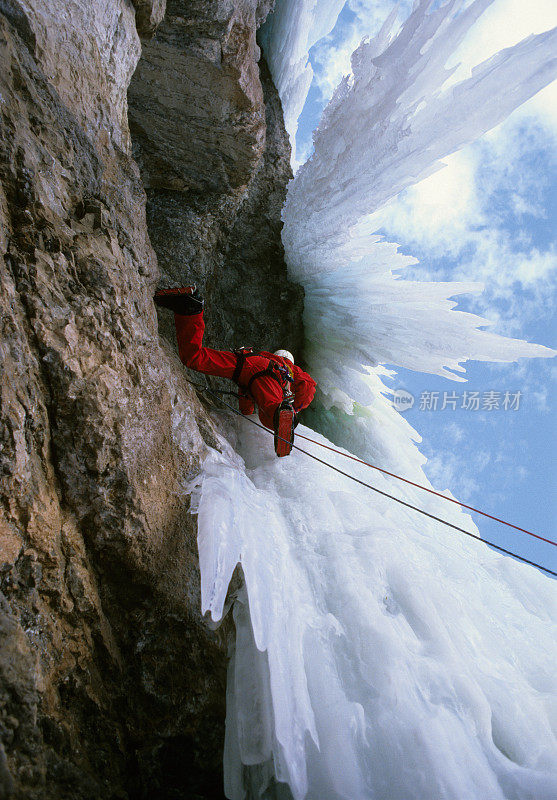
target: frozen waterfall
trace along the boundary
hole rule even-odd
[[[313,76],[313,71],[308,61],[308,52],[314,44],[331,31],[346,0],[329,0],[320,3],[315,0],[299,0],[292,2],[277,0],[274,13],[270,14],[259,35],[271,71],[282,102],[285,126],[290,138],[292,149],[292,160],[296,166],[296,135],[299,117],[307,97]]]
[[[358,379],[364,365],[390,364],[454,377],[464,360],[515,361],[518,357],[554,355],[548,348],[507,339],[477,329],[490,323],[473,315],[452,311],[455,295],[480,290],[481,286],[399,280],[397,272],[414,261],[398,253],[396,245],[381,240],[373,214],[400,191],[442,167],[441,159],[498,124],[514,109],[557,76],[557,29],[529,38],[476,67],[469,79],[442,89],[451,74],[444,66],[475,20],[492,0],[477,0],[458,14],[460,3],[451,2],[428,14],[431,2],[420,2],[395,38],[390,35],[394,14],[388,19],[379,34],[371,41],[364,41],[352,56],[352,76],[343,80],[331,100],[314,135],[315,152],[290,185],[285,209],[283,238],[291,277],[302,282],[306,291],[305,319],[308,341],[306,358],[324,393],[340,389],[363,405],[370,402],[369,381]]]
[[[246,583],[235,602],[236,644],[229,668],[225,757],[225,791],[228,798],[276,798],[304,800],[552,800],[557,796],[556,583],[538,572],[369,491],[295,451],[286,459],[275,459],[270,435],[241,419],[221,414],[228,440],[208,457],[193,490],[193,508],[198,514],[203,611],[220,620],[234,565],[241,563]],[[340,84],[315,134],[315,151],[291,184],[284,213],[284,241],[291,275],[306,287],[307,361],[320,387],[321,430],[341,429],[344,446],[369,455],[384,467],[428,486],[416,434],[385,397],[385,363],[458,378],[466,359],[500,360],[553,355],[551,350],[478,330],[486,320],[454,310],[451,298],[478,286],[404,281],[395,273],[411,261],[379,236],[373,214],[398,192],[442,166],[440,160],[493,126],[557,75],[557,31],[534,36],[479,65],[468,80],[451,85],[445,63],[489,1],[436,3],[420,0],[398,34],[392,34],[392,16],[373,40],[363,42],[352,57],[352,75]],[[330,28],[342,3],[283,0],[263,39],[292,134],[307,86],[307,47]],[[473,521],[456,507],[352,463],[350,473],[477,534]],[[325,437],[300,426],[298,430],[326,444]],[[342,456],[330,456],[332,463],[345,470]]]
[[[332,800],[526,799],[553,800],[557,791],[555,717],[556,612],[554,583],[536,571],[371,492],[295,451],[286,459],[276,460],[270,435],[241,419],[231,416],[224,450],[209,457],[193,496],[198,516],[203,611],[220,620],[229,581],[236,563],[241,562],[246,584],[235,604],[236,642],[228,677],[225,755],[225,793],[230,799],[261,798]],[[469,516],[416,489],[402,491],[389,477],[374,477],[373,484],[478,533]],[[406,454],[406,475],[417,468],[406,430],[401,427],[391,445]],[[369,482],[369,469],[353,463],[349,472]],[[327,439],[300,425],[302,433],[327,444]],[[331,456],[332,464],[347,469],[342,456]],[[322,457],[319,447],[303,442],[304,448]]]

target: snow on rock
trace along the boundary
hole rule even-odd
[[[388,800],[533,798],[549,800],[557,795],[557,741],[552,723],[557,655],[555,585],[536,570],[505,557],[334,472],[295,450],[288,459],[275,459],[269,434],[238,418],[230,418],[229,437],[234,446],[208,457],[196,491],[204,610],[219,620],[234,564],[242,563],[246,584],[235,605],[236,649],[229,668],[225,757],[225,792],[231,800],[266,797],[324,800]],[[417,489],[402,488],[395,480],[333,454],[326,455],[332,464],[381,489],[419,505],[478,535],[472,520],[456,507]],[[416,466],[404,428],[393,445],[406,453],[408,471]],[[327,439],[300,425],[297,431],[327,445]],[[298,439],[303,448],[323,458],[321,448]]]

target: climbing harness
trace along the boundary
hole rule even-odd
[[[245,347],[241,346],[233,351],[237,358],[237,360],[234,372],[232,376],[232,380],[239,385],[240,375],[246,360],[248,357],[259,355],[259,353],[254,352],[252,347]]]
[[[288,442],[292,448],[296,449],[318,462],[326,466],[334,471],[367,488],[404,506],[445,525],[501,552],[539,569],[553,576],[557,577],[557,572],[554,571],[538,563],[521,556],[514,552],[502,547],[491,541],[480,537],[448,521],[443,519],[405,501],[375,487],[336,467],[295,444]],[[220,398],[217,393],[206,387],[205,391],[220,400],[220,402],[235,414],[242,417],[247,421],[265,431],[269,430],[254,420],[241,414],[229,404]],[[491,518],[495,520],[521,531],[528,533],[530,532],[499,519],[495,517]],[[543,539],[551,544],[557,544],[549,540]],[[189,381],[192,385],[197,386],[193,382]],[[361,460],[353,457],[357,462]],[[420,488],[426,488],[418,485],[414,484]],[[438,495],[447,499],[444,495]],[[321,443],[314,442],[316,445]],[[400,476],[392,475],[397,478]],[[307,436],[302,438],[308,439]],[[361,463],[367,464],[366,461]]]
[[[274,444],[275,452],[278,457],[284,457],[290,454],[294,439],[295,412],[292,404],[295,398],[291,387],[294,381],[293,376],[288,368],[270,359],[267,368],[253,374],[250,378],[245,389],[248,395],[252,397],[251,387],[255,381],[262,377],[268,377],[278,382],[283,394],[283,402],[276,408],[273,420],[274,434]]]
[[[261,356],[260,352],[254,352],[252,348],[242,347],[233,351],[237,358],[237,363],[232,378],[234,382],[238,383],[240,389],[253,398],[251,388],[255,380],[265,376],[269,377],[278,382],[283,393],[283,400],[291,403],[294,399],[294,394],[291,389],[294,379],[292,371],[287,367],[270,359],[266,368],[255,373],[250,377],[246,385],[240,384],[240,375],[244,366],[246,359],[252,356]]]
[[[272,378],[279,383],[283,393],[283,400],[289,402],[294,401],[294,394],[290,386],[294,379],[290,374],[287,368],[269,359],[269,363],[266,368],[255,373],[250,377],[245,389],[251,396],[251,388],[255,380],[265,376]]]
[[[276,455],[282,457],[289,455],[291,451],[294,437],[295,413],[292,404],[295,398],[292,388],[294,378],[292,369],[272,359],[268,359],[267,368],[258,371],[249,377],[247,384],[240,383],[240,376],[246,360],[251,356],[261,356],[251,348],[242,347],[234,351],[237,358],[237,362],[232,378],[239,386],[241,394],[239,397],[249,397],[255,401],[252,391],[253,383],[260,378],[269,377],[278,383],[282,391],[283,401],[275,412],[273,421],[274,431],[274,444]]]

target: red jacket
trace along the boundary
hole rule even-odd
[[[234,352],[216,350],[202,346],[204,327],[203,312],[193,315],[183,315],[175,314],[175,321],[179,353],[182,362],[191,368],[206,374],[233,379],[238,359]],[[287,366],[293,373],[294,380],[293,391],[295,396],[294,407],[297,412],[308,406],[313,399],[316,383],[309,375],[286,359],[267,352],[246,357],[237,382],[241,387],[247,385],[251,376],[260,371],[265,370],[271,360]],[[283,399],[283,393],[278,381],[269,376],[261,376],[252,383],[251,392],[257,404],[259,417],[263,425],[272,430],[274,412]],[[254,410],[254,403],[252,398],[246,395],[240,399],[240,411],[244,414],[252,414]]]

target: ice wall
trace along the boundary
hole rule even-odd
[[[335,386],[362,403],[370,402],[369,381],[357,378],[363,365],[390,364],[453,377],[466,359],[510,361],[527,356],[549,356],[555,354],[547,348],[503,338],[477,329],[489,322],[476,316],[449,310],[456,304],[448,299],[466,291],[481,291],[481,286],[416,282],[398,279],[397,271],[414,261],[398,253],[396,245],[381,241],[373,214],[400,191],[442,167],[442,159],[499,123],[514,109],[557,76],[557,29],[530,37],[476,67],[468,80],[443,87],[452,73],[444,65],[491,0],[477,0],[462,10],[462,3],[453,1],[431,11],[431,0],[421,0],[395,37],[390,36],[396,13],[392,13],[375,39],[364,41],[352,56],[352,75],[341,81],[314,135],[315,151],[290,184],[285,208],[283,237],[290,274],[305,285],[306,297],[307,359],[323,391],[330,394]]]
[[[235,603],[236,643],[228,678],[224,789],[229,799],[264,798],[323,800],[478,800],[553,800],[557,793],[557,742],[554,725],[557,603],[554,583],[537,572],[338,475],[296,451],[287,459],[275,459],[271,436],[241,419],[231,417],[227,435],[232,446],[210,456],[195,491],[194,506],[198,512],[203,611],[221,618],[227,586],[236,562],[242,563],[246,585]],[[391,477],[372,475],[377,488],[399,496],[478,534],[470,518],[454,506],[410,487],[402,490]],[[416,464],[420,459],[404,425],[391,429],[392,445],[407,473],[429,486]],[[331,454],[331,463],[369,482],[369,469]],[[302,426],[300,432],[328,445],[327,439]],[[322,458],[320,447],[297,440],[304,448]]]
[[[313,71],[308,59],[308,53],[312,46],[331,31],[346,0],[277,0],[274,11],[259,32],[259,40],[262,45],[282,102],[285,126],[289,134],[292,150],[292,165],[297,167],[296,152],[296,135],[299,117],[306,100],[313,77]]]

